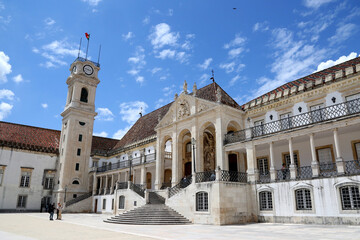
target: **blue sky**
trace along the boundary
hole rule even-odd
[[[61,129],[61,114],[65,105],[67,93],[66,80],[70,73],[69,66],[77,57],[79,41],[82,36],[82,55],[86,49],[85,31],[91,34],[89,53],[91,60],[97,61],[99,44],[102,48],[100,60],[101,67],[95,105],[98,113],[94,127],[94,134],[106,137],[120,138],[138,118],[140,109],[146,114],[172,101],[175,93],[180,93],[185,79],[190,92],[195,81],[199,88],[211,83],[210,76],[213,68],[216,82],[240,104],[244,103],[285,83],[358,56],[360,52],[359,48],[360,0],[310,0],[296,1],[264,0],[244,1],[198,0],[194,1],[82,0],[61,1],[49,0],[23,1],[0,1],[0,120],[53,129]]]

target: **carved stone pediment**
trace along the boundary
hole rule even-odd
[[[178,119],[181,119],[186,117],[190,115],[190,107],[188,101],[185,99],[181,99],[178,103]]]

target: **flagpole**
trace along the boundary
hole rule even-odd
[[[81,44],[82,42],[82,38],[81,37],[80,41],[78,55],[78,59],[80,55]]]
[[[86,39],[88,40],[87,44],[87,48],[86,53],[85,60],[87,60],[87,57],[89,44],[90,37]]]

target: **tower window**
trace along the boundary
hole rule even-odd
[[[77,156],[80,156],[81,154],[81,149],[79,147],[77,150]]]
[[[79,134],[78,141],[81,142],[82,142],[82,134]]]
[[[78,180],[74,180],[72,183],[72,184],[77,185],[79,185],[79,181]]]
[[[79,171],[79,163],[76,163],[75,170],[75,171]]]
[[[83,102],[87,103],[88,101],[88,92],[86,88],[82,88],[81,93],[80,101]]]
[[[79,124],[82,126],[86,125],[85,124],[85,122],[81,122],[80,120]]]

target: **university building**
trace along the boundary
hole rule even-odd
[[[174,96],[174,101],[139,118],[121,140],[93,136],[93,125],[96,114],[94,105],[97,86],[100,82],[98,78],[99,64],[80,58],[76,59],[70,68],[71,73],[66,82],[68,86],[68,95],[62,117],[62,131],[52,130],[4,122],[0,122],[0,211],[42,211],[49,202],[61,202],[67,212],[92,212],[109,214],[109,222],[122,222],[121,217],[131,212],[158,210],[160,205],[183,216],[190,223],[219,225],[258,222],[337,224],[360,224],[360,57],[287,83],[241,106],[223,90],[215,81],[199,90],[195,83],[190,91],[185,81],[182,93]],[[120,215],[111,219],[110,215]]]

